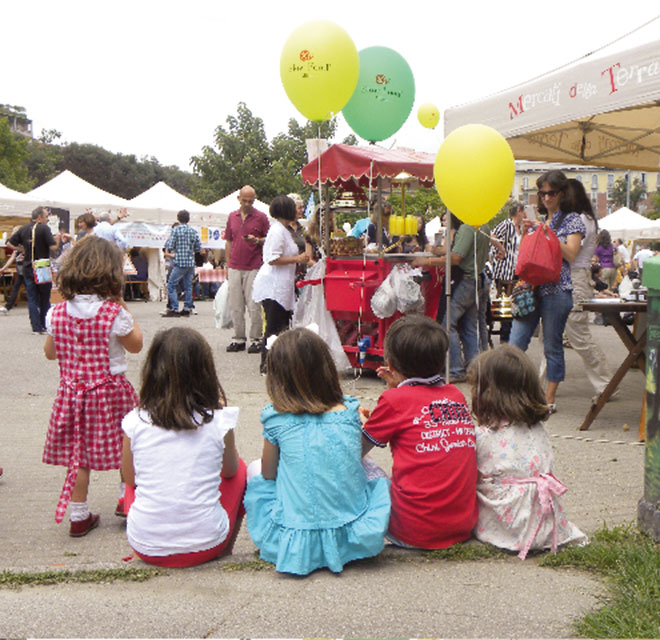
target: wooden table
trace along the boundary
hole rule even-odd
[[[645,326],[638,336],[634,335],[622,319],[621,314],[631,312],[635,313],[635,325],[638,314],[647,312],[647,302],[624,302],[614,298],[613,301],[599,302],[582,302],[582,309],[587,312],[592,311],[598,313],[602,313],[604,318],[612,325],[629,352],[612,377],[610,381],[598,398],[597,402],[592,406],[579,430],[587,430],[616,389],[628,370],[635,365],[645,371],[645,362],[644,351],[646,344],[647,330]]]

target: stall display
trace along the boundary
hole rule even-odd
[[[361,239],[333,238],[328,241],[325,273],[322,279],[303,281],[299,285],[323,285],[326,307],[334,319],[342,346],[352,366],[376,370],[383,362],[385,335],[390,325],[403,314],[398,310],[388,317],[380,318],[374,313],[371,303],[374,293],[390,275],[395,265],[409,265],[413,258],[422,254],[384,253],[382,245],[375,253],[364,253]],[[361,186],[381,192],[384,184],[390,185],[403,170],[425,187],[433,187],[433,168],[435,159],[433,155],[406,150],[387,150],[374,146],[362,147],[336,143],[320,155],[320,186],[333,186],[352,191]],[[424,313],[435,319],[442,290],[443,269],[433,269],[420,284],[424,302]],[[319,186],[319,157],[301,169],[303,179],[307,184]],[[405,219],[399,221],[405,232]]]

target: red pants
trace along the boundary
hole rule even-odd
[[[164,556],[149,556],[134,550],[138,557],[149,564],[165,567],[175,567],[179,568],[198,565],[209,561],[221,555],[229,545],[233,544],[244,515],[243,498],[246,487],[246,464],[240,459],[238,472],[231,478],[222,478],[220,502],[229,517],[229,531],[225,540],[215,547],[201,551],[175,554]],[[134,498],[134,493],[129,501],[129,488],[127,485],[126,506],[127,513]]]

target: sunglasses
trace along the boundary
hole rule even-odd
[[[538,193],[539,198],[551,197],[552,198],[556,196],[559,192],[560,191],[554,190],[549,190],[545,191],[543,190],[539,190]]]

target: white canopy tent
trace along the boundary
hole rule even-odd
[[[49,181],[24,195],[30,199],[40,204],[69,210],[73,218],[84,213],[88,208],[119,210],[128,206],[128,201],[120,197],[99,188],[89,183],[67,169]]]
[[[607,54],[596,59],[590,56],[559,70],[473,103],[448,109],[444,115],[446,135],[462,125],[481,123],[495,128],[508,140],[517,159],[538,160],[650,171],[660,170],[660,39],[623,51]]]
[[[207,209],[219,212],[227,216],[232,212],[239,208],[238,196],[241,190],[237,190],[209,205]],[[253,207],[269,216],[269,205],[260,200],[256,199],[253,205]]]
[[[621,238],[627,242],[643,237],[644,234],[650,234],[654,236],[660,235],[660,220],[651,220],[625,207],[622,207],[613,213],[604,217],[599,220],[599,228],[608,230],[612,239]]]
[[[29,217],[33,209],[38,206],[39,202],[32,200],[25,194],[14,190],[0,184],[0,216],[21,217]]]

